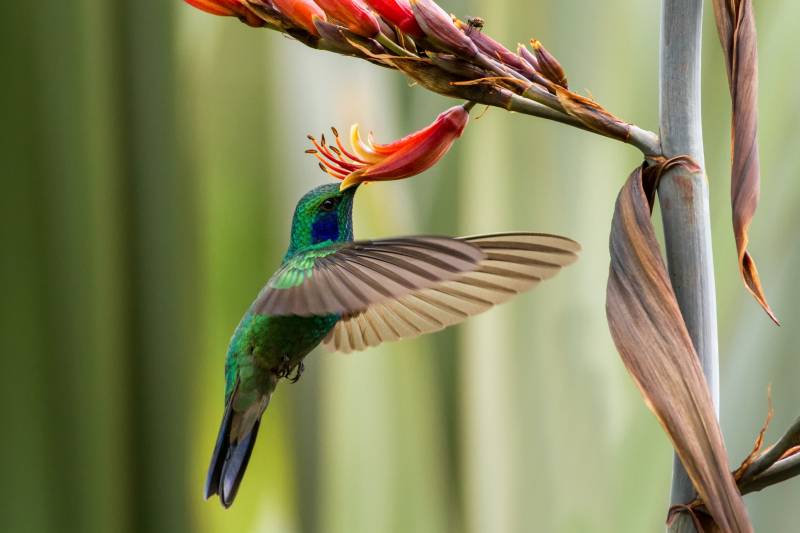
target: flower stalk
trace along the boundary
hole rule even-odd
[[[483,32],[482,23],[464,22],[450,15],[433,0],[185,0],[190,4],[214,15],[234,16],[251,26],[268,28],[284,33],[313,48],[357,57],[401,72],[425,88],[452,97],[516,111],[570,125],[628,143],[640,149],[647,158],[661,155],[657,135],[616,118],[598,121],[595,116],[614,117],[595,102],[568,90],[565,71],[555,57],[536,40],[532,40],[532,51],[522,44],[513,52]]]

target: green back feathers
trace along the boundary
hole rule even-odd
[[[308,246],[302,253],[296,252],[285,260],[281,267],[269,281],[268,286],[277,289],[286,289],[302,285],[313,273],[313,270],[318,260],[335,253],[340,247],[340,245],[325,243]]]

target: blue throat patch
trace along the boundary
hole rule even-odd
[[[322,214],[315,219],[312,225],[311,234],[312,242],[316,244],[327,241],[339,241],[339,227],[338,214],[335,210],[331,212]]]

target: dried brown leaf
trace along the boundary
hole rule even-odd
[[[772,402],[771,384],[768,388],[768,411],[764,422],[755,440],[750,453],[745,458],[737,469],[733,473],[734,478],[738,482],[756,460],[758,458],[766,436],[767,431],[774,415],[774,411]]]
[[[678,505],[672,506],[669,510],[667,521],[667,526],[673,526],[674,522],[679,519],[679,515],[685,513],[691,521],[695,531],[698,533],[719,533],[720,529],[703,507],[698,503],[693,502],[692,504],[684,505]]]
[[[782,454],[779,460],[783,460],[795,455],[800,454],[800,445],[791,448]]]
[[[748,230],[756,210],[759,198],[760,184],[759,152],[757,138],[758,63],[756,29],[751,0],[714,0],[713,4],[717,27],[724,53],[732,102],[732,154],[731,195],[734,231],[741,274],[747,288],[774,322],[779,323],[766,299],[755,262],[748,251]]]
[[[607,111],[601,106],[592,100],[575,93],[558,85],[553,85],[559,102],[568,114],[578,119],[587,127],[604,135],[627,142],[630,136],[630,125],[619,119]]]
[[[729,471],[727,453],[704,376],[675,297],[650,219],[652,190],[657,184],[658,176],[668,165],[689,163],[672,160],[659,167],[639,168],[633,172],[618,196],[613,219],[610,242],[611,264],[607,292],[607,316],[612,337],[625,365],[635,381],[647,404],[664,428],[700,496],[707,505],[708,511],[722,531],[747,532],[752,530],[741,496]]]

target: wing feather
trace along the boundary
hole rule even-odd
[[[323,343],[330,349],[345,352],[362,349],[379,343],[414,337],[459,323],[538,285],[541,281],[553,277],[564,267],[576,261],[581,246],[573,240],[553,235],[529,233],[507,233],[466,237],[459,240],[471,244],[482,250],[483,256],[473,268],[463,268],[464,264],[458,264],[459,274],[402,294],[393,293],[392,298],[373,303],[366,308],[344,315]],[[372,259],[380,261],[391,255],[392,268],[412,269],[420,264],[412,262],[411,267],[397,260],[396,255],[405,255],[404,261],[418,260],[431,267],[445,268],[450,265],[437,264],[423,257],[428,251],[408,253],[408,247],[397,252],[385,253],[381,250]],[[350,332],[359,327],[360,336],[356,339]]]
[[[381,301],[394,299],[457,277],[464,272],[474,270],[486,257],[480,247],[467,241],[444,237],[420,236],[371,241],[360,241],[324,246],[308,250],[289,258],[270,280],[253,305],[252,311],[259,314],[308,316],[332,314],[353,315]],[[349,338],[358,345],[359,336],[353,331]]]

